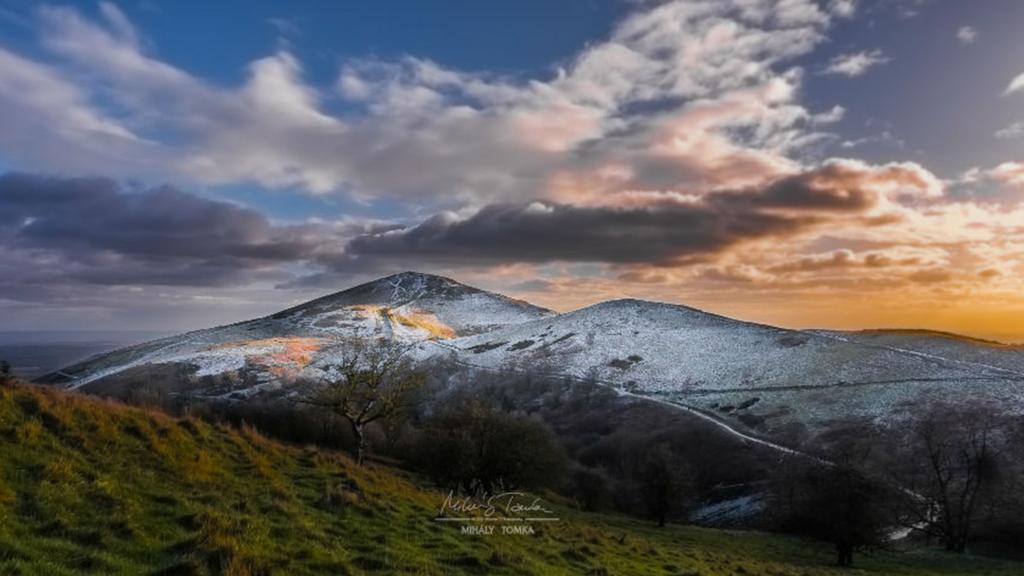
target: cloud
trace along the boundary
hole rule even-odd
[[[1007,195],[1000,194],[1008,191],[1012,193],[1007,199],[1014,201],[1019,201],[1019,197],[1014,193],[1024,189],[1024,162],[1008,161],[991,168],[975,167],[965,172],[955,183],[960,187],[996,187],[990,192],[995,194],[996,198]]]
[[[1017,122],[1001,129],[995,133],[995,137],[999,139],[1016,139],[1024,136],[1024,122]]]
[[[715,258],[747,242],[792,237],[833,223],[857,221],[866,226],[909,198],[929,198],[941,192],[941,182],[915,164],[869,165],[855,160],[831,160],[814,168],[785,174],[761,185],[705,191],[700,194],[641,194],[634,201],[586,205],[542,200],[487,204],[475,211],[442,212],[412,225],[356,220],[274,223],[257,211],[238,205],[204,198],[167,186],[152,188],[125,186],[106,178],[65,178],[16,173],[0,175],[0,244],[4,262],[0,299],[41,301],[74,299],[106,287],[159,286],[204,287],[242,286],[256,282],[296,286],[337,282],[344,277],[425,265],[457,268],[569,262],[608,265],[686,265]]]
[[[839,55],[833,58],[822,73],[828,75],[840,75],[848,77],[858,77],[864,74],[870,69],[877,66],[888,63],[891,60],[883,54],[881,50],[876,49],[874,50]]]
[[[916,18],[921,13],[921,9],[931,0],[878,0],[869,4],[870,11],[877,14],[895,13],[898,17],[906,19]]]
[[[922,259],[910,256],[899,257],[881,252],[870,252],[860,255],[848,249],[840,249],[824,254],[818,254],[810,255],[768,267],[767,271],[773,273],[817,273],[828,270],[858,268],[876,269],[897,266],[911,266],[919,264]]]
[[[977,41],[979,34],[978,30],[972,26],[961,26],[956,33],[956,38],[962,43],[968,45],[973,44]]]
[[[556,261],[669,264],[691,257],[717,252],[744,239],[790,233],[813,221],[811,217],[800,218],[768,214],[738,214],[723,206],[690,206],[674,204],[641,208],[587,207],[538,202],[527,204],[504,204],[488,205],[469,218],[462,219],[442,213],[403,231],[356,238],[349,244],[347,257],[378,260],[428,261],[438,263],[484,264],[502,262],[527,262],[538,263]]]
[[[5,127],[0,133],[0,146],[14,160],[31,157],[46,158],[59,158],[64,170],[87,169],[95,161],[149,146],[127,126],[92,106],[88,95],[75,83],[45,67],[0,48],[0,122]]]
[[[1005,90],[1003,94],[1008,95],[1024,90],[1024,72],[1022,74],[1013,79],[1010,83]]]
[[[907,276],[911,281],[923,284],[936,284],[948,282],[952,279],[952,274],[949,270],[939,267],[933,267],[913,272]]]
[[[99,8],[102,16],[117,35],[122,38],[128,43],[136,46],[140,44],[139,36],[135,28],[123,12],[114,4],[110,2],[99,2]]]
[[[844,140],[839,145],[845,149],[851,149],[870,144],[887,144],[902,150],[906,147],[906,143],[901,139],[897,137],[890,130],[884,130],[876,135],[853,139]]]
[[[611,206],[583,206],[546,202],[491,204],[466,217],[445,211],[411,227],[355,237],[338,258],[320,262],[339,272],[374,264],[391,266],[396,262],[429,263],[440,266],[512,263],[587,262],[618,264],[678,265],[707,260],[745,241],[788,237],[831,222],[859,219],[862,225],[881,205],[907,195],[933,196],[941,191],[941,183],[917,165],[897,164],[875,167],[854,161],[831,161],[817,168],[777,179],[761,187],[718,191],[699,197],[667,197],[637,205]]]
[[[856,0],[831,0],[828,5],[830,12],[838,16],[845,18],[852,18],[856,12],[857,4]]]
[[[555,286],[553,282],[546,280],[535,279],[519,282],[510,286],[510,290],[518,292],[546,292],[552,290]]]
[[[202,198],[167,186],[133,191],[105,178],[60,178],[8,172],[0,177],[0,252],[3,260],[0,299],[19,300],[44,299],[58,289],[69,292],[73,286],[120,286],[156,285],[165,286],[208,286],[241,285],[258,279],[279,280],[289,277],[285,267],[312,261],[327,252],[340,250],[347,238],[388,227],[383,223],[350,221],[285,225],[272,223],[261,213],[234,204]]]
[[[992,169],[988,174],[989,177],[1005,185],[1020,189],[1024,189],[1024,163],[1018,162],[1005,162]]]
[[[820,126],[835,118],[835,109],[817,113],[798,104],[802,72],[793,62],[822,42],[831,17],[847,10],[837,2],[827,12],[810,0],[731,0],[720,2],[669,2],[644,6],[548,77],[516,78],[454,70],[420,58],[344,60],[334,86],[318,88],[306,79],[301,62],[286,49],[251,63],[241,84],[229,87],[208,82],[153,56],[141,34],[113,4],[105,4],[97,21],[69,7],[40,8],[41,41],[53,57],[47,61],[0,61],[0,79],[27,65],[69,92],[58,107],[47,101],[51,88],[26,91],[13,88],[0,95],[3,110],[41,110],[44,130],[15,130],[0,147],[27,168],[88,165],[94,173],[205,184],[250,182],[320,194],[345,194],[364,200],[386,197],[433,209],[506,200],[525,201],[539,196],[563,201],[564,181],[591,182],[610,172],[625,175],[608,184],[643,188],[735,186],[797,167],[788,157],[821,140]],[[80,126],[91,122],[109,132],[105,140]],[[54,115],[74,110],[77,121]],[[733,161],[740,178],[727,177]],[[25,145],[33,132],[39,144]],[[682,141],[695,128],[691,142]]]

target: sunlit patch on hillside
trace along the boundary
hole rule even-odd
[[[441,321],[432,313],[420,310],[405,310],[375,305],[362,305],[350,307],[352,311],[367,319],[374,318],[390,324],[393,331],[400,331],[404,328],[419,334],[428,339],[450,339],[456,336],[455,330]]]
[[[393,320],[407,327],[420,329],[426,331],[431,339],[450,339],[456,336],[454,329],[443,323],[432,314],[427,312],[419,311],[410,311],[403,314],[397,313],[393,311],[389,311]]]
[[[323,341],[317,338],[299,337],[276,337],[223,344],[214,347],[210,350],[225,353],[234,353],[245,357],[245,361],[266,367],[271,373],[277,376],[285,376],[300,371],[312,362],[314,354],[323,347]]]
[[[274,346],[272,351],[248,358],[252,362],[266,366],[270,372],[278,376],[283,376],[301,370],[312,362],[314,353],[324,345],[320,339],[296,337],[294,338],[273,338],[259,341]]]
[[[359,317],[366,319],[378,319],[382,317],[387,310],[387,307],[378,305],[358,305],[347,308]]]

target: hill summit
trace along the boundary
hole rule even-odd
[[[331,350],[347,339],[381,337],[415,343],[450,339],[489,332],[500,327],[555,316],[551,310],[463,284],[443,276],[407,271],[339,291],[262,318],[178,335],[101,354],[43,377],[36,381],[115,396],[126,394],[141,385],[180,389],[181,379],[232,375],[227,386],[219,379],[215,386],[203,386],[205,395],[243,397],[279,390],[284,380],[317,373],[319,367],[331,361]]]
[[[446,277],[418,272],[408,271],[385,277],[316,299],[272,315],[271,319],[310,323],[314,327],[326,328],[344,315],[346,310],[386,312],[378,328],[386,336],[396,336],[414,340],[423,335],[400,327],[414,328],[422,321],[432,323],[437,330],[432,331],[426,326],[419,326],[430,332],[427,337],[452,337],[483,332],[501,325],[530,320],[551,315],[551,311],[501,295],[463,284]],[[396,329],[393,322],[388,327],[389,320],[395,320],[401,325]]]

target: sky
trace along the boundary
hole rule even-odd
[[[55,3],[0,0],[0,330],[185,330],[252,318],[403,269],[435,273],[563,311],[621,296],[681,303],[752,321],[802,328],[926,328],[1024,342],[1024,3],[1017,0],[604,0],[487,2],[440,0],[433,2],[139,1]]]

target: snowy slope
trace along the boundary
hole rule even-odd
[[[447,343],[461,351],[468,362],[484,366],[546,366],[578,376],[594,376],[601,380],[623,384],[634,382],[637,388],[649,392],[707,392],[740,388],[753,390],[792,387],[803,387],[915,377],[957,378],[968,374],[961,366],[939,359],[911,355],[884,348],[864,346],[821,335],[742,322],[682,306],[633,300],[614,300],[548,319],[510,326],[481,335],[460,338]]]
[[[39,381],[88,391],[94,383],[120,376],[138,376],[153,366],[174,364],[188,367],[191,376],[199,378],[241,371],[255,376],[257,384],[254,388],[250,379],[242,384],[248,390],[228,390],[235,394],[251,395],[282,379],[308,375],[307,371],[329,362],[333,349],[348,338],[381,336],[412,342],[450,338],[492,330],[500,326],[551,316],[552,312],[529,304],[467,286],[443,277],[411,272],[404,272],[327,296],[264,318],[236,324],[192,332],[107,353],[43,377]]]
[[[510,326],[484,334],[440,343],[454,348],[465,363],[490,369],[536,370],[594,379],[633,393],[690,407],[743,426],[768,432],[794,425],[813,428],[846,420],[893,421],[908,417],[933,401],[995,403],[1011,413],[1024,413],[1024,375],[1007,370],[1008,358],[1001,366],[966,362],[956,358],[865,343],[836,334],[789,330],[733,320],[683,306],[632,300],[610,301],[551,318]]]
[[[466,365],[489,370],[511,369],[595,379],[626,394],[643,395],[763,436],[779,438],[801,430],[825,430],[846,422],[894,423],[921,413],[933,402],[988,403],[1007,413],[1024,414],[1024,352],[1018,347],[1001,346],[932,333],[795,331],[739,321],[683,306],[627,299],[611,301],[563,314],[467,286],[443,277],[407,272],[342,291],[261,319],[184,334],[108,353],[45,377],[42,381],[100,394],[123,395],[143,386],[221,397],[241,398],[286,392],[290,382],[299,377],[319,377],[348,337],[387,337],[414,343],[420,360],[442,355]]]
[[[883,347],[926,356],[940,357],[969,366],[1002,370],[1008,374],[1024,376],[1024,345],[1004,343],[967,337],[951,333],[923,330],[891,330],[867,330],[850,332],[820,331],[820,333],[871,346]]]

